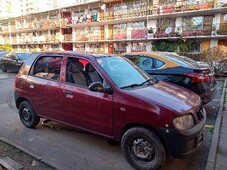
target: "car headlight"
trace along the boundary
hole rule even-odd
[[[194,121],[192,115],[186,115],[178,117],[173,120],[173,123],[176,128],[180,130],[187,130],[193,127],[194,125]]]

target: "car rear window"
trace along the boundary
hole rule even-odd
[[[179,59],[172,57],[168,56],[164,55],[166,56],[162,56],[164,57],[171,60],[172,61],[182,66],[191,68],[194,67],[190,64]]]

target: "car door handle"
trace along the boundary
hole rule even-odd
[[[64,94],[65,93],[67,98],[73,98],[73,92],[68,90],[64,90]]]

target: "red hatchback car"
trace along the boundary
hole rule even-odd
[[[19,110],[19,115],[22,122],[27,128],[34,128],[39,122],[41,117],[59,122],[91,132],[121,142],[121,147],[124,154],[129,163],[136,169],[156,169],[163,165],[166,155],[173,157],[177,157],[191,153],[198,149],[203,140],[203,135],[206,118],[206,113],[202,106],[200,97],[196,94],[190,91],[166,82],[160,81],[156,82],[147,74],[141,70],[126,58],[107,55],[90,55],[71,52],[61,52],[57,53],[33,53],[21,68],[15,79],[15,99],[16,105]]]

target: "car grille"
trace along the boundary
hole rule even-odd
[[[189,152],[193,150],[199,146],[200,146],[200,145],[204,139],[204,130],[202,130],[198,136],[193,138],[189,140],[188,139],[187,150]]]
[[[204,118],[204,111],[202,106],[202,104],[194,115],[195,123],[197,124],[201,122]]]
[[[196,147],[196,142],[197,144],[196,140],[197,142],[196,138],[194,138],[188,141],[187,150],[188,152],[195,149]]]

